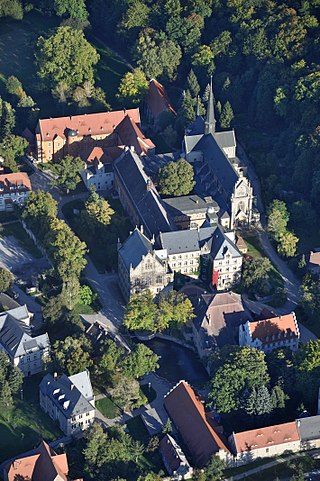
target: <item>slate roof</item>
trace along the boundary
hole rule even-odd
[[[227,195],[231,195],[239,178],[238,174],[227,157],[218,144],[213,135],[209,134],[203,136],[195,146],[190,150],[202,151],[205,159],[212,173],[217,176]]]
[[[84,371],[76,375],[68,377],[64,374],[59,378],[54,378],[51,374],[47,374],[42,380],[39,387],[43,395],[48,397],[55,405],[59,410],[67,419],[75,415],[83,414],[94,410],[93,406],[90,402],[93,398],[93,392],[88,371]]]
[[[221,227],[217,226],[211,236],[209,241],[207,241],[208,245],[210,248],[211,255],[213,259],[218,260],[223,258],[227,250],[228,250],[232,257],[241,257],[241,253],[234,243],[224,234]],[[200,233],[201,231],[204,229],[200,229]]]
[[[181,448],[175,440],[170,434],[166,434],[160,442],[159,446],[159,450],[164,460],[165,464],[168,469],[169,474],[171,475],[178,470],[181,466],[185,466],[189,471],[191,468]]]
[[[319,415],[317,416],[313,416],[299,419],[296,421],[301,440],[303,442],[310,441],[308,440],[320,439],[320,417]]]
[[[168,206],[169,210],[173,215],[177,215],[181,212],[186,214],[199,213],[205,213],[210,207],[216,212],[220,211],[217,202],[210,197],[203,198],[197,195],[187,195],[185,196],[175,197],[163,199],[163,202]]]
[[[162,248],[167,250],[168,254],[171,255],[187,252],[192,252],[199,251],[206,243],[213,259],[218,260],[222,258],[226,251],[227,248],[233,257],[241,257],[241,254],[235,245],[224,233],[220,226],[213,226],[211,227],[204,227],[199,229],[183,230],[171,232],[161,233],[159,237]]]
[[[193,322],[195,328],[200,338],[203,349],[207,349],[224,346],[226,344],[236,344],[238,336],[238,327],[252,317],[245,308],[242,302],[241,295],[231,292],[224,292],[226,293],[204,294],[200,296],[194,312],[196,316]]]
[[[236,147],[236,143],[235,134],[234,130],[229,131],[215,132],[214,137],[220,147],[221,148]]]
[[[181,253],[190,252],[200,251],[198,235],[197,228],[192,230],[185,230],[170,232],[161,233],[159,237],[162,248],[167,250],[168,255],[172,255]]]
[[[153,251],[153,247],[149,239],[143,234],[142,234],[138,228],[135,229],[122,245],[118,253],[123,260],[128,270],[129,270],[131,264],[134,269],[140,264],[142,257]]]
[[[158,235],[161,232],[166,232],[172,230],[173,226],[163,205],[160,197],[152,182],[145,172],[142,161],[137,154],[129,149],[124,156],[118,159],[114,164],[114,169],[120,180],[123,188],[125,189],[127,196],[131,199],[131,203],[144,226],[146,232],[150,238],[154,235]]]
[[[50,346],[49,338],[47,333],[34,337],[31,336],[30,326],[25,321],[29,322],[29,314],[26,305],[10,310],[0,314],[0,343],[4,348],[11,359],[27,354],[28,351],[37,347],[40,349],[44,349]]]
[[[180,381],[164,398],[164,405],[169,415],[192,456],[194,465],[198,467],[202,467],[208,462],[212,455],[218,453],[220,449],[229,452],[228,448],[223,440],[217,432],[213,428],[208,421],[203,404],[197,397],[194,391],[188,383],[184,381]]]
[[[187,131],[188,132],[188,136],[200,135],[204,134],[205,122],[202,116],[198,115],[194,121],[188,126]]]

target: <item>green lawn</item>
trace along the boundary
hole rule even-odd
[[[120,414],[120,409],[113,402],[110,398],[106,397],[97,401],[96,402],[96,407],[106,418],[111,419],[115,418],[116,417]]]
[[[44,118],[78,113],[76,105],[67,106],[57,103],[46,89],[42,91],[39,87],[39,79],[37,75],[37,67],[35,63],[35,49],[38,36],[47,36],[56,27],[60,25],[62,19],[55,16],[44,15],[35,9],[25,15],[23,19],[18,21],[8,18],[0,18],[0,95],[4,94],[6,78],[11,75],[18,77],[27,93],[32,96],[40,110],[40,117]],[[126,61],[106,46],[90,32],[86,32],[89,40],[97,49],[100,55],[100,60],[97,66],[97,85],[102,87],[106,94],[108,103],[114,108],[122,108],[115,96],[121,79],[130,68]]]
[[[126,425],[128,429],[129,433],[133,438],[142,442],[146,442],[150,436],[147,429],[144,424],[140,415],[139,415],[127,421]]]
[[[265,257],[265,253],[263,247],[260,242],[257,236],[251,235],[245,235],[244,233],[243,237],[247,245],[248,249],[247,255],[251,256],[253,258],[258,258]],[[273,289],[275,289],[279,287],[283,288],[284,284],[283,280],[279,272],[273,264],[269,276],[269,281]]]
[[[5,225],[0,226],[0,236],[4,237],[5,236],[14,236],[18,241],[22,248],[31,254],[35,258],[41,258],[42,254],[31,239],[23,228],[20,222],[17,221],[16,223]]]
[[[106,93],[107,102],[111,104],[112,108],[124,108],[123,104],[115,97],[121,80],[125,73],[129,71],[130,67],[127,62],[116,53],[105,45],[104,43],[91,33],[88,37],[90,41],[95,47],[100,55],[100,60],[97,66],[97,85],[101,87]],[[125,107],[131,107],[130,105]]]
[[[12,412],[9,412],[1,407],[0,414],[0,462],[23,452],[34,448],[39,442],[42,437],[47,441],[51,441],[63,435],[57,425],[41,409],[38,402],[39,391],[38,386],[42,376],[37,375],[25,380],[23,393],[24,401],[18,400]]]

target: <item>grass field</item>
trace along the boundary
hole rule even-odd
[[[38,386],[42,378],[42,375],[37,375],[24,380],[23,401],[18,399],[12,413],[2,407],[0,411],[0,462],[11,457],[23,452],[34,448],[43,437],[46,441],[51,441],[61,436],[62,434],[57,425],[41,409],[38,402],[39,390]]]
[[[20,22],[7,18],[0,18],[0,95],[5,93],[5,81],[8,76],[15,75],[21,82],[28,95],[32,96],[40,110],[40,117],[50,117],[77,113],[77,108],[74,104],[69,107],[60,105],[52,98],[47,89],[40,91],[35,60],[36,43],[39,36],[46,36],[61,23],[61,19],[55,16],[43,15],[38,10],[31,10]],[[92,34],[88,34],[89,40],[97,49],[100,55],[100,60],[97,66],[96,85],[102,87],[112,108],[122,108],[115,97],[121,78],[130,68],[126,61],[106,46]]]
[[[258,258],[265,257],[264,251],[259,239],[253,235],[242,235],[247,245],[248,251],[247,255],[251,256],[253,258]],[[270,272],[269,279],[271,285],[273,289],[279,288],[283,288],[284,284],[283,280],[280,274],[273,264]]]
[[[116,417],[120,414],[120,409],[113,402],[110,398],[106,397],[104,398],[96,401],[96,406],[99,411],[108,419],[112,419]]]
[[[39,250],[23,228],[20,222],[16,222],[16,223],[0,226],[0,236],[4,237],[5,236],[14,236],[18,241],[22,248],[31,254],[35,258],[40,258],[43,256]]]

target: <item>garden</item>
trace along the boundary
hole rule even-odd
[[[20,399],[17,400],[13,409],[8,409],[1,405],[0,420],[0,462],[1,462],[18,454],[34,448],[39,443],[42,438],[49,442],[62,436],[57,424],[52,421],[50,417],[41,410],[38,399],[39,397],[39,384],[43,375],[36,375],[32,377],[24,379],[23,387],[20,394]]]

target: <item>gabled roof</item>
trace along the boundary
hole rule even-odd
[[[153,247],[149,239],[136,227],[134,231],[130,235],[123,244],[119,250],[119,254],[123,260],[128,270],[129,270],[131,264],[134,269],[140,264],[142,257],[153,251]]]
[[[140,123],[140,117],[139,108],[125,110],[106,112],[61,117],[45,119],[40,119],[38,125],[41,135],[43,141],[49,141],[54,139],[56,135],[60,135],[60,137],[65,138],[67,137],[69,131],[73,131],[80,136],[91,135],[95,135],[108,133],[109,134],[113,132],[115,128],[127,115],[131,117],[135,123]]]
[[[63,481],[67,481],[69,468],[66,454],[56,454],[54,450],[43,440],[42,440],[37,448],[8,462],[3,464],[3,467],[8,477],[8,481],[16,481],[22,479],[33,481],[55,481],[59,479]]]
[[[196,329],[201,337],[203,348],[209,348],[218,345],[220,348],[226,344],[235,344],[239,326],[251,318],[250,314],[245,308],[242,302],[241,295],[231,292],[222,292],[213,294],[203,294],[199,299],[198,305],[196,305],[195,310],[196,317],[193,322]]]
[[[24,172],[16,172],[18,173],[0,174],[0,195],[3,195],[7,193],[12,193],[17,191],[20,192],[26,192],[32,190],[31,183],[28,174]]]
[[[210,240],[211,249],[210,250],[212,258],[215,260],[223,259],[227,251],[233,257],[241,257],[241,253],[234,243],[224,234],[221,227],[217,226]]]
[[[225,154],[212,134],[202,136],[200,140],[191,150],[201,151],[212,173],[217,176],[227,195],[231,195],[239,178],[238,174]]]
[[[297,425],[300,436],[302,442],[310,441],[316,439],[320,439],[320,415],[316,416],[307,417],[296,420]]]
[[[294,312],[286,315],[274,317],[269,319],[260,320],[255,322],[250,322],[249,327],[253,340],[258,339],[264,344],[266,344],[279,340],[294,338],[300,337],[300,333]]]
[[[208,462],[212,455],[217,453],[221,450],[229,452],[228,448],[222,438],[213,428],[208,421],[203,404],[197,397],[194,391],[188,383],[184,381],[180,381],[164,398],[164,404],[167,411],[183,440],[193,458],[194,465],[198,467],[202,467]]]
[[[214,137],[221,149],[232,147],[236,147],[236,142],[234,129],[230,131],[214,132]]]
[[[145,137],[137,125],[136,121],[130,115],[126,115],[121,122],[117,125],[116,129],[115,129],[120,138],[120,143],[126,146],[134,147],[135,152],[139,155],[143,153],[148,153],[149,150],[155,149],[155,146],[151,140]]]
[[[171,232],[165,232],[161,233],[159,237],[162,248],[167,250],[169,256],[170,255],[177,254],[187,252],[193,252],[200,251],[198,235],[198,231],[195,229],[191,230],[183,230]]]
[[[177,114],[171,105],[165,89],[163,85],[156,80],[152,78],[149,83],[149,89],[147,93],[146,100],[149,109],[153,118],[156,120],[162,112],[169,110],[175,115]]]
[[[59,378],[54,378],[51,374],[47,374],[42,380],[39,387],[43,395],[49,397],[50,399],[64,416],[68,419],[74,415],[83,414],[90,412],[94,409],[93,405],[89,402],[93,400],[93,394],[90,380],[85,377],[89,377],[89,373],[85,371],[74,376],[70,376],[69,378],[64,374]]]
[[[166,232],[171,230],[173,226],[163,205],[160,197],[151,180],[145,172],[142,161],[136,153],[128,149],[122,157],[115,161],[114,166],[114,170],[127,194],[130,199],[133,206],[145,229],[146,233],[150,238],[154,235],[158,235],[159,232]]]
[[[0,316],[0,343],[4,348],[11,359],[27,354],[27,352],[36,348],[39,349],[44,349],[50,346],[49,338],[47,333],[34,337],[31,336],[29,325],[26,323],[26,319],[29,324],[29,314],[26,305],[4,312]]]
[[[166,465],[170,469],[169,474],[171,475],[178,470],[180,466],[184,466],[190,470],[190,466],[181,448],[175,440],[170,434],[166,434],[160,442],[159,447],[160,452],[164,460]]]
[[[235,454],[246,452],[262,448],[293,442],[299,441],[300,437],[297,429],[296,422],[289,422],[287,423],[270,426],[238,433],[232,435],[235,443]]]

